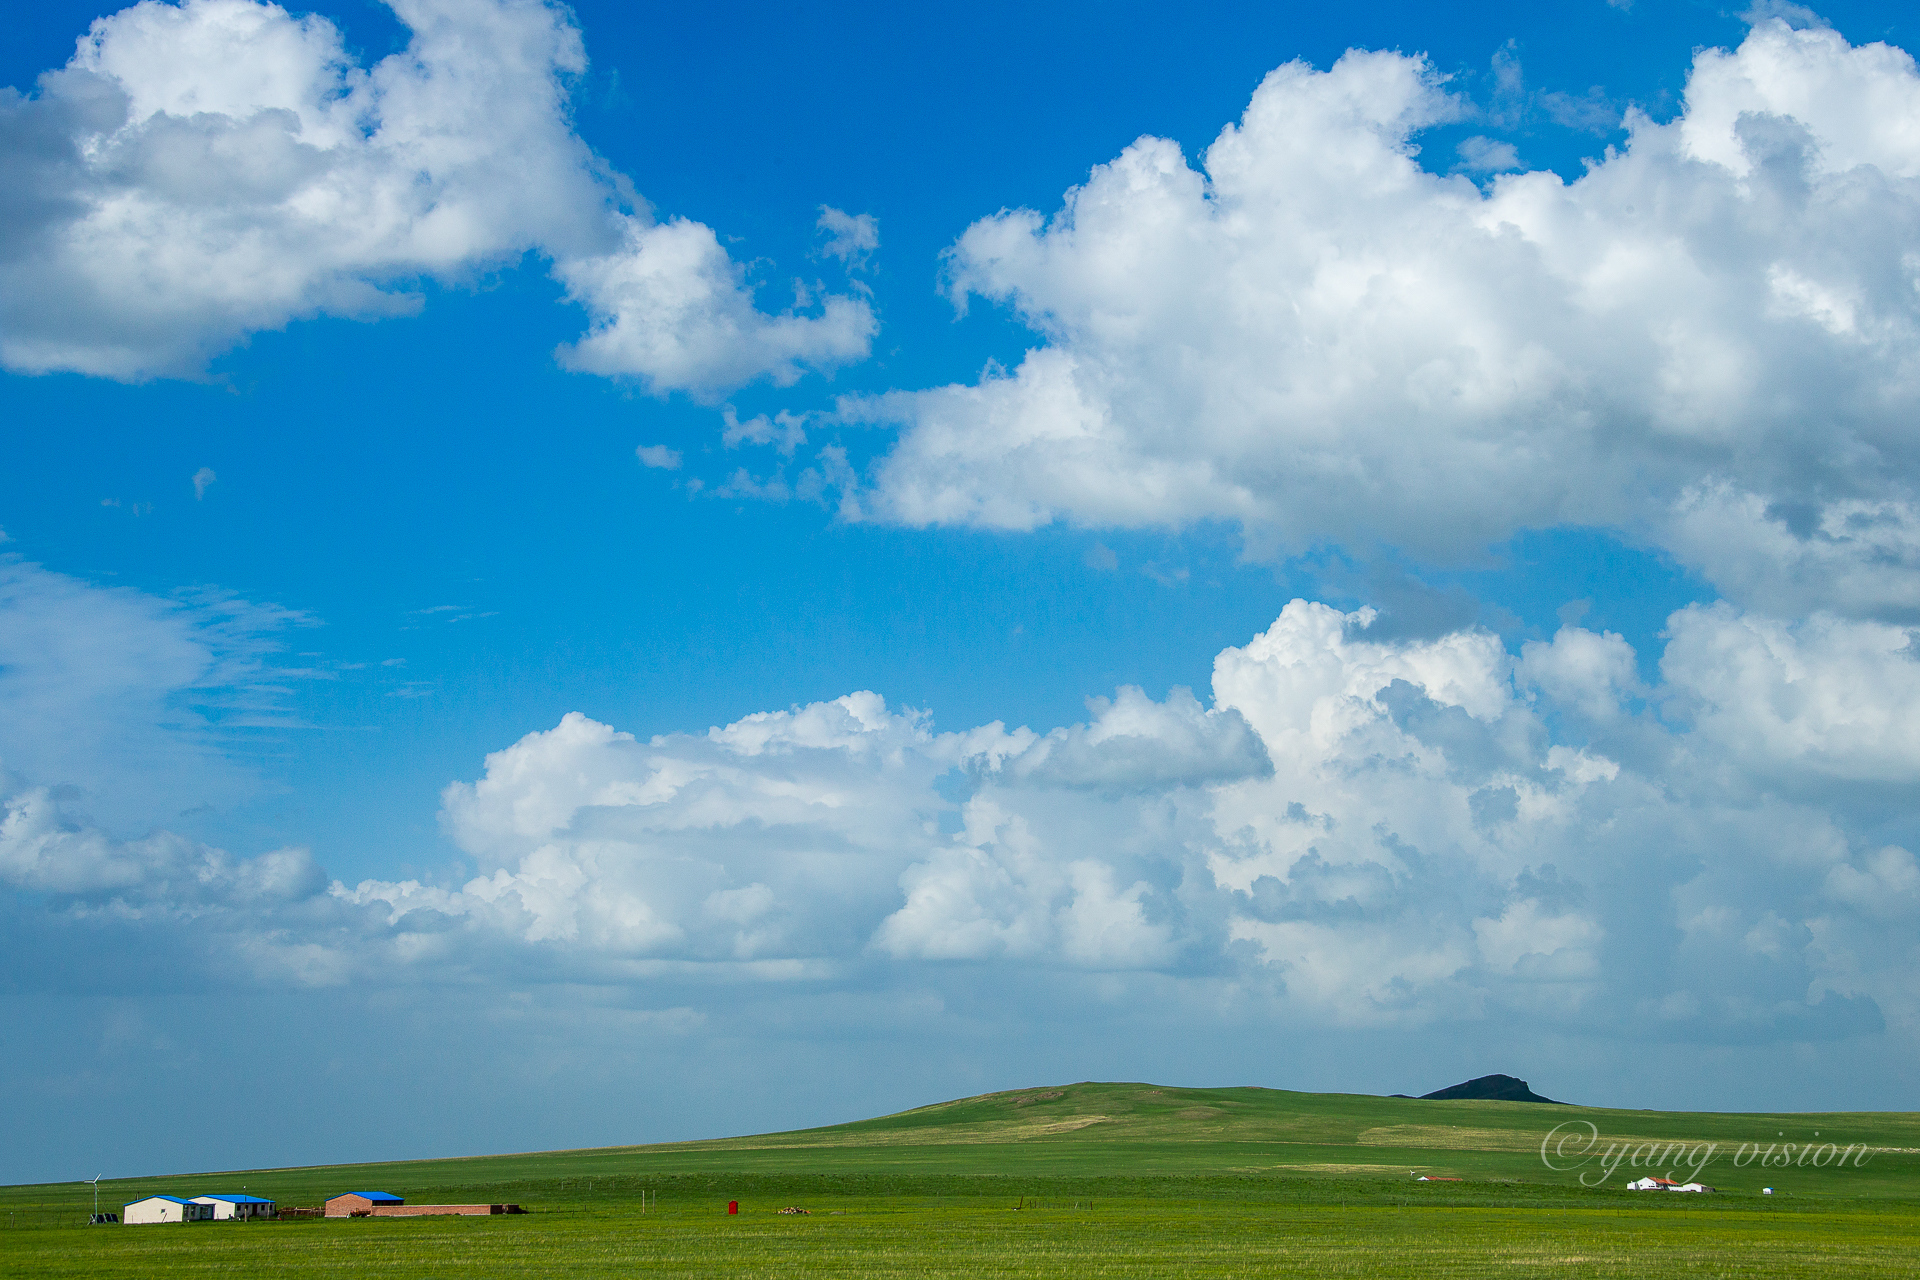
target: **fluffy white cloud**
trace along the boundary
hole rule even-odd
[[[1920,779],[1920,654],[1908,629],[1818,615],[1797,624],[1740,614],[1725,604],[1688,607],[1668,620],[1671,639],[1660,665],[1670,687],[1692,704],[1699,731],[1744,765],[1772,773],[1783,768],[1857,780],[1911,784]]]
[[[827,256],[834,257],[851,266],[861,266],[869,256],[879,248],[878,220],[871,214],[852,215],[830,206],[823,206],[816,227],[827,239],[821,250]]]
[[[1150,880],[1141,879],[1120,890],[1112,855],[1076,858],[1035,828],[1034,822],[985,795],[967,803],[964,827],[952,846],[929,850],[926,860],[908,867],[899,880],[906,901],[880,924],[873,942],[884,953],[903,959],[954,960],[1014,959],[1113,969],[1166,967],[1178,955],[1170,923],[1149,919],[1149,897],[1160,897]],[[1094,829],[1113,826],[1096,813]]]
[[[327,883],[306,849],[283,849],[244,860],[165,832],[123,842],[65,809],[46,787],[38,787],[9,797],[0,824],[0,880],[25,889],[80,897],[114,895],[122,904],[156,902],[170,909],[223,900],[297,900],[321,894]]]
[[[1091,722],[1053,730],[997,765],[1003,777],[1045,785],[1132,791],[1225,782],[1272,771],[1264,748],[1240,712],[1231,707],[1204,710],[1188,689],[1174,688],[1165,703],[1155,703],[1138,687],[1122,687],[1114,699],[1090,699]]]
[[[328,896],[325,874],[305,848],[283,848],[245,859],[165,831],[128,841],[115,837],[45,787],[33,787],[6,797],[0,807],[0,884],[23,895],[2,904],[11,934],[0,948],[14,974],[45,966],[58,970],[90,967],[106,956],[123,969],[115,989],[150,987],[163,972],[179,987],[324,987],[376,971],[390,961],[379,921]]]
[[[332,883],[300,849],[241,859],[165,832],[118,840],[48,786],[14,783],[0,829],[0,871],[21,947],[112,944],[201,981],[330,986],[504,981],[562,989],[646,992],[697,1021],[779,989],[823,1017],[890,991],[928,1002],[966,1000],[989,1019],[1023,1016],[1032,980],[1176,1010],[1202,1004],[1263,1025],[1392,1030],[1483,1027],[1487,1037],[1557,1034],[1712,1043],[1824,1042],[1889,1030],[1904,1046],[1920,1029],[1909,924],[1920,905],[1909,822],[1873,819],[1833,788],[1870,785],[1894,813],[1920,784],[1920,753],[1906,728],[1920,668],[1898,629],[1826,618],[1792,626],[1713,605],[1674,614],[1659,687],[1642,688],[1625,642],[1570,626],[1512,659],[1494,635],[1473,628],[1430,639],[1374,638],[1374,615],[1295,600],[1261,635],[1217,655],[1210,701],[1178,689],[1160,702],[1131,687],[1092,702],[1088,721],[1042,733],[995,724],[949,733],[869,692],[644,741],[576,713],[487,757],[482,777],[444,791],[442,825],[478,870],[462,881]]]
[[[363,884],[349,894],[354,902],[386,902],[396,921],[417,910],[469,918],[532,942],[559,941],[609,957],[831,964],[853,953],[896,892],[895,880],[914,850],[928,847],[938,801],[931,782],[959,759],[959,738],[933,735],[918,715],[893,713],[873,694],[855,694],[831,703],[752,717],[702,737],[675,735],[644,744],[577,714],[488,758],[488,775],[472,786],[456,784],[443,797],[446,829],[489,873],[455,891],[410,884]]]
[[[1615,633],[1597,634],[1578,627],[1563,627],[1550,642],[1525,641],[1515,677],[1545,693],[1552,703],[1595,719],[1609,719],[1619,714],[1623,702],[1639,690],[1634,650]]]
[[[1920,1016],[1901,980],[1897,926],[1915,889],[1906,849],[1849,834],[1849,818],[1794,785],[1757,795],[1744,759],[1762,739],[1771,777],[1819,781],[1841,760],[1881,753],[1880,782],[1920,783],[1896,720],[1852,726],[1830,706],[1771,697],[1765,736],[1723,720],[1754,700],[1698,678],[1702,644],[1755,648],[1775,625],[1722,608],[1677,613],[1661,690],[1640,689],[1625,642],[1571,627],[1512,661],[1492,634],[1469,630],[1430,640],[1370,640],[1372,617],[1297,600],[1260,636],[1217,657],[1211,708],[1180,690],[1161,703],[1124,688],[1086,723],[1041,734],[994,725],[947,734],[867,693],[645,743],[577,714],[488,758],[484,778],[447,789],[442,820],[482,873],[461,887],[371,881],[333,891],[342,908],[374,912],[406,964],[436,968],[530,963],[613,981],[693,974],[861,985],[874,964],[1005,964],[1230,983],[1268,1002],[1274,1016],[1330,1025],[1407,1026],[1523,1018],[1663,1039],[1826,1039]],[[1834,698],[1920,669],[1880,632],[1838,623],[1795,659]],[[1679,700],[1696,709],[1697,728],[1664,726],[1652,708]],[[1551,712],[1595,736],[1556,742]],[[1747,965],[1728,965],[1719,948],[1737,945]]]
[[[1851,498],[1817,502],[1771,504],[1754,493],[1736,491],[1722,482],[1691,488],[1680,497],[1666,535],[1667,545],[1735,598],[1773,616],[1802,616],[1825,607],[1847,614],[1920,621],[1920,506],[1905,500]]]
[[[708,226],[682,219],[653,224],[628,216],[619,247],[607,254],[560,261],[554,269],[571,299],[585,305],[593,322],[590,333],[558,353],[563,366],[606,376],[639,375],[658,388],[680,388],[709,398],[763,375],[782,387],[799,379],[803,365],[826,369],[864,359],[877,326],[866,302],[842,296],[826,297],[821,316],[769,316],[757,310],[736,266]]]
[[[1420,168],[1412,138],[1463,110],[1428,63],[1402,54],[1350,52],[1324,73],[1297,62],[1274,71],[1194,168],[1171,141],[1146,136],[1094,171],[1054,215],[1005,210],[970,226],[950,254],[952,294],[1005,303],[1046,339],[1010,372],[991,367],[979,382],[842,402],[846,420],[899,423],[899,441],[873,468],[859,510],[884,521],[1029,529],[1049,522],[1141,526],[1228,519],[1284,546],[1392,544],[1432,558],[1467,555],[1522,528],[1574,523],[1621,525],[1674,548],[1756,606],[1790,595],[1862,611],[1907,607],[1920,592],[1908,535],[1916,519],[1912,422],[1920,404],[1920,76],[1905,51],[1767,19],[1736,50],[1699,53],[1679,117],[1664,124],[1630,111],[1627,142],[1570,183],[1546,171],[1501,174],[1487,188]],[[1769,537],[1722,544],[1710,525],[1769,512]]]
[[[571,129],[566,80],[586,68],[582,39],[566,9],[538,0],[395,0],[394,11],[412,32],[409,47],[366,68],[354,62],[331,22],[251,0],[146,1],[95,22],[67,66],[44,75],[35,94],[0,97],[0,229],[0,360],[16,371],[70,370],[125,379],[191,373],[250,333],[318,314],[368,318],[416,311],[421,279],[460,281],[534,251],[544,254],[594,327],[566,356],[576,367],[637,378],[654,390],[708,393],[762,376],[790,382],[802,366],[828,366],[864,356],[873,321],[865,303],[831,296],[821,317],[764,314],[707,227],[682,221],[655,224],[623,178],[611,174]]]

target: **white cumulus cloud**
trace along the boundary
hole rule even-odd
[[[566,368],[613,377],[633,375],[658,389],[683,389],[709,399],[762,375],[782,387],[798,380],[804,367],[828,369],[865,358],[877,326],[866,302],[838,295],[826,297],[821,316],[768,315],[758,310],[740,272],[707,225],[680,219],[658,224],[627,216],[619,245],[609,253],[561,260],[554,269],[571,299],[584,304],[593,322],[590,332],[558,353]]]
[[[801,367],[827,367],[862,357],[874,325],[865,303],[829,296],[821,316],[767,315],[707,227],[679,220],[660,223],[571,129],[567,82],[586,68],[585,46],[568,10],[539,0],[394,0],[393,11],[411,32],[408,47],[367,67],[354,60],[332,22],[253,0],[145,1],[94,22],[66,66],[43,75],[33,93],[0,96],[0,224],[9,248],[0,258],[0,361],[17,372],[68,370],[123,379],[199,374],[209,359],[258,331],[319,314],[371,319],[418,310],[423,280],[458,282],[536,251],[589,314],[590,333],[562,353],[574,367],[637,379],[652,390],[709,393],[763,376],[789,383]]]
[[[653,1002],[720,1017],[771,984],[802,1018],[886,991],[931,991],[955,965],[999,975],[953,988],[997,1020],[1035,1013],[1022,984],[1102,982],[1113,996],[1166,1009],[1219,1006],[1263,1026],[1402,1030],[1475,1027],[1490,1044],[1555,1034],[1728,1045],[1835,1041],[1886,1034],[1909,1046],[1920,1025],[1910,980],[1916,880],[1911,823],[1853,806],[1844,787],[1875,786],[1882,811],[1920,785],[1920,754],[1905,726],[1919,668],[1897,628],[1835,619],[1790,625],[1718,605],[1675,613],[1658,687],[1641,688],[1624,641],[1571,626],[1513,659],[1492,633],[1470,628],[1427,639],[1373,638],[1374,614],[1296,600],[1259,636],[1217,654],[1210,698],[1176,690],[1162,701],[1130,687],[1091,703],[1088,721],[1043,732],[994,723],[952,733],[869,692],[644,740],[576,713],[486,757],[481,775],[442,794],[443,829],[476,866],[466,879],[333,882],[299,849],[239,858],[163,831],[127,841],[34,779],[8,782],[0,856],[12,919],[40,956],[103,938],[212,981],[294,985],[471,983],[477,975],[576,989],[658,990]]]
[[[871,964],[1011,964],[1203,982],[1228,973],[1274,1002],[1275,1016],[1331,1026],[1412,1026],[1518,1018],[1680,1039],[1847,1037],[1920,1014],[1900,983],[1894,912],[1869,904],[1877,885],[1911,896],[1911,863],[1903,847],[1848,834],[1854,820],[1806,787],[1877,752],[1879,781],[1920,782],[1893,709],[1880,722],[1855,724],[1829,704],[1747,692],[1757,657],[1727,665],[1742,687],[1729,692],[1699,678],[1697,653],[1710,626],[1724,646],[1780,642],[1777,624],[1723,607],[1675,614],[1662,688],[1641,689],[1624,641],[1569,626],[1515,662],[1491,633],[1469,629],[1426,640],[1369,638],[1374,615],[1294,601],[1266,632],[1217,656],[1210,705],[1179,689],[1162,702],[1123,688],[1085,723],[1041,733],[994,724],[950,734],[867,693],[645,742],[577,714],[488,757],[484,777],[445,792],[442,821],[481,872],[464,886],[372,881],[333,889],[337,902],[388,922],[416,966],[523,964],[632,980],[703,969],[741,979],[862,984]],[[1886,635],[1854,630],[1800,640],[1799,671],[1841,704],[1863,683],[1903,677],[1911,662]],[[1735,929],[1771,940],[1747,970],[1701,959]],[[1725,721],[1759,699],[1768,707],[1761,729]],[[1692,722],[1663,723],[1660,706],[1693,707]],[[1753,751],[1769,752],[1766,772],[1741,771]]]
[[[1723,604],[1689,607],[1668,620],[1672,638],[1661,661],[1668,685],[1694,703],[1699,732],[1715,739],[1731,756],[1765,773],[1788,767],[1857,780],[1910,784],[1920,778],[1920,656],[1909,630],[1880,623],[1844,620],[1822,613],[1795,624],[1741,613]]]
[[[1673,549],[1754,608],[1792,597],[1858,613],[1910,608],[1920,589],[1910,545],[1915,513],[1913,422],[1920,392],[1920,76],[1906,51],[1767,19],[1736,49],[1698,53],[1679,116],[1666,124],[1629,112],[1626,139],[1571,182],[1545,171],[1500,173],[1486,188],[1419,167],[1415,136],[1465,110],[1425,60],[1395,53],[1351,51],[1325,72],[1294,62],[1273,71],[1195,166],[1168,140],[1145,136],[1091,174],[1054,213],[1006,210],[968,227],[949,255],[952,295],[1008,305],[1041,339],[1012,370],[990,368],[977,383],[843,400],[843,419],[898,424],[901,433],[849,510],[900,524],[1158,526],[1237,521],[1260,546],[1393,545],[1431,559],[1467,556],[1526,527],[1609,524]],[[1738,521],[1764,537],[1720,541],[1714,529]],[[1505,169],[1508,154],[1480,146],[1470,162]]]

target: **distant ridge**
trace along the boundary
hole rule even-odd
[[[1527,1081],[1503,1074],[1493,1074],[1477,1078],[1420,1096],[1420,1100],[1497,1100],[1569,1105],[1536,1094],[1531,1090]]]

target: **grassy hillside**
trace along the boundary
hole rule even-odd
[[[1731,1115],[1626,1111],[1509,1102],[1427,1101],[1277,1091],[1086,1083],[986,1095],[839,1126],[713,1141],[381,1164],[144,1178],[102,1183],[102,1202],[241,1189],[303,1206],[348,1189],[386,1189],[416,1202],[521,1202],[529,1218],[398,1220],[100,1229],[82,1227],[91,1192],[80,1185],[1,1188],[0,1272],[9,1275],[543,1275],[560,1265],[581,1275],[649,1273],[698,1275],[1481,1274],[1491,1259],[1507,1274],[1603,1274],[1627,1265],[1732,1275],[1909,1274],[1920,1249],[1920,1114]],[[1687,1173],[1703,1142],[1716,1146],[1701,1175],[1722,1193],[1710,1198],[1624,1191],[1622,1184],[1646,1171]],[[1555,1125],[1580,1140],[1560,1147],[1557,1170],[1542,1163],[1541,1142]],[[1761,1168],[1756,1149],[1782,1160],[1786,1144],[1823,1162]],[[1601,1156],[1611,1147],[1624,1161],[1601,1180]],[[789,1203],[813,1210],[807,1217],[774,1214]],[[1840,1169],[1832,1155],[1852,1145],[1855,1155]],[[741,1217],[723,1215],[728,1199],[742,1201]]]
[[[1580,1171],[1592,1175],[1608,1145],[1716,1144],[1709,1182],[1726,1189],[1793,1183],[1798,1190],[1836,1194],[1920,1194],[1920,1113],[1730,1114],[1635,1111],[1490,1101],[1430,1101],[1259,1089],[1174,1089],[1141,1084],[1083,1084],[983,1095],[840,1126],[715,1141],[566,1154],[569,1159],[670,1157],[678,1167],[735,1167],[743,1157],[759,1168],[939,1168],[945,1171],[1125,1175],[1210,1172],[1469,1175],[1577,1185]],[[1844,1171],[1830,1152],[1825,1167],[1763,1168],[1754,1160],[1733,1166],[1744,1141],[1751,1156],[1770,1143],[1778,1160],[1786,1145],[1857,1149]],[[1541,1160],[1542,1143],[1556,1127],[1578,1141],[1585,1124],[1601,1137],[1591,1163],[1574,1170],[1580,1141],[1559,1144],[1560,1176]],[[1876,1152],[1860,1163],[1862,1147]]]

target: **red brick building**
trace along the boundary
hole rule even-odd
[[[486,1216],[502,1214],[519,1214],[525,1212],[518,1204],[416,1205],[407,1205],[403,1199],[384,1192],[358,1192],[339,1195],[325,1201],[325,1216],[329,1218],[363,1216]]]

